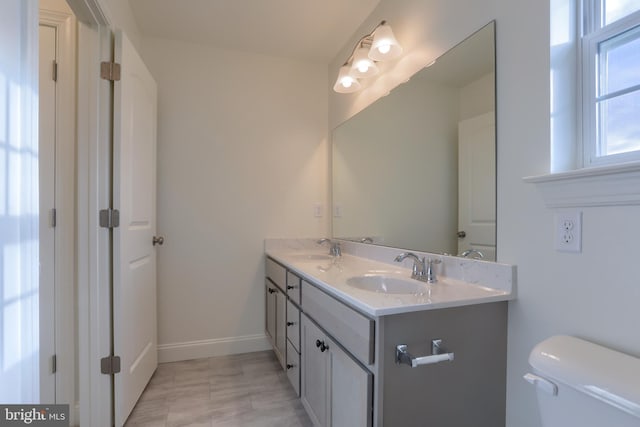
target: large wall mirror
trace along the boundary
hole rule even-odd
[[[333,150],[332,157],[333,237],[352,240],[372,239],[375,244],[436,253],[460,254],[471,249],[481,252],[485,260],[495,260],[496,205],[495,68],[495,23],[492,22],[470,36],[394,90],[336,128],[332,135]]]

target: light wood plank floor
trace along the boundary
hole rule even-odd
[[[170,427],[177,426],[242,427],[311,427],[312,424],[272,351],[252,353],[160,364],[129,418],[125,427],[138,426]]]

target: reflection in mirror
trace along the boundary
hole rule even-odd
[[[479,257],[477,251],[481,252],[485,260],[495,260],[495,188],[495,32],[493,21],[443,55],[432,65],[416,73],[410,80],[336,128],[333,133],[332,175],[333,181],[333,237],[359,241],[369,236],[377,244],[427,252],[458,254],[468,253],[468,257]]]

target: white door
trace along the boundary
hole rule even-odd
[[[461,253],[466,250],[475,249],[483,253],[485,260],[495,260],[496,252],[495,245],[496,225],[495,124],[494,111],[469,119],[459,122],[459,191],[458,252]]]
[[[52,365],[55,349],[55,231],[52,214],[56,204],[55,190],[56,176],[55,164],[56,142],[56,84],[53,73],[56,59],[56,43],[57,31],[55,27],[39,24],[39,171],[40,237],[39,241],[40,261],[40,403],[56,403],[56,378]]]
[[[121,358],[121,372],[115,375],[115,426],[123,425],[157,366],[156,281],[156,254],[152,241],[156,231],[156,114],[157,90],[155,82],[131,43],[120,30],[115,35],[115,62],[121,64],[121,79],[114,84],[113,206],[120,211],[120,226],[114,229],[113,325],[114,343],[114,354]]]

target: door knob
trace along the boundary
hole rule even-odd
[[[164,236],[153,236],[152,242],[153,246],[159,245],[162,246],[164,242]]]
[[[460,238],[465,238],[466,236],[466,232],[464,231],[458,231],[457,233],[457,237]]]

